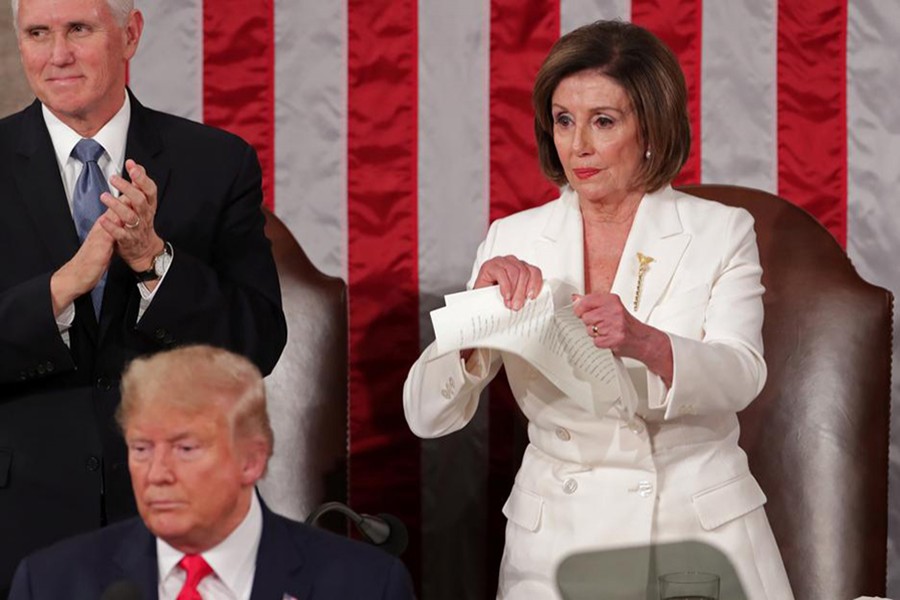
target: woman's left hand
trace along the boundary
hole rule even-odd
[[[583,322],[596,347],[610,349],[615,356],[632,358],[644,363],[649,369],[661,377],[668,387],[670,386],[673,374],[673,361],[671,343],[667,335],[663,332],[638,320],[627,311],[618,295],[607,293],[594,293],[582,296],[573,295],[573,308],[575,313]]]

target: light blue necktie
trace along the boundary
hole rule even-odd
[[[105,207],[100,200],[100,195],[110,190],[97,160],[104,154],[104,148],[98,143],[91,139],[82,139],[77,143],[72,152],[72,156],[83,163],[83,168],[77,180],[73,194],[73,216],[79,238],[83,243],[94,223],[104,211]],[[95,314],[99,322],[99,317],[107,273],[105,271],[99,282],[91,292],[91,296]]]

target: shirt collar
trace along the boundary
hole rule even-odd
[[[131,108],[129,95],[125,92],[125,99],[121,108],[92,138],[103,146],[112,164],[117,165],[117,171],[121,172],[124,163],[128,129],[130,124]],[[81,140],[82,136],[68,126],[42,104],[42,112],[54,149],[60,170],[66,165],[76,144]]]
[[[259,501],[254,490],[252,494],[250,507],[243,521],[219,544],[201,554],[219,579],[234,593],[243,588],[249,589],[255,569],[255,561],[262,534],[262,513]],[[162,539],[157,537],[156,542],[159,580],[162,581],[171,574],[185,554],[171,546]]]

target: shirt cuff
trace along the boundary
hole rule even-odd
[[[59,332],[62,333],[70,328],[74,322],[75,312],[75,308],[74,303],[69,303],[56,318],[56,322]]]
[[[70,302],[56,318],[56,322],[61,339],[67,347],[70,347],[70,335],[69,330],[74,322],[75,312],[75,304]]]

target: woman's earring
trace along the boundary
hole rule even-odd
[[[650,159],[650,158],[652,154],[650,150],[648,148],[645,153],[645,159]]]

